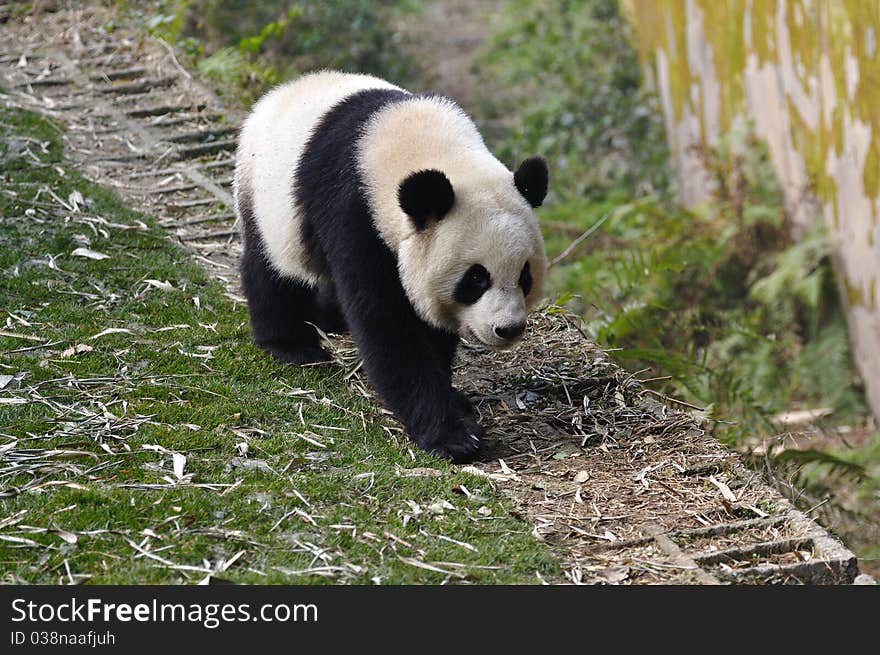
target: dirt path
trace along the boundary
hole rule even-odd
[[[474,58],[493,28],[499,21],[505,2],[501,0],[445,0],[431,3],[424,7],[418,21],[409,21],[400,27],[413,45],[416,60],[422,63],[425,69],[425,86],[454,98],[465,110],[472,110],[478,100],[479,80],[473,69]]]
[[[563,557],[567,578],[573,582],[642,583],[792,582],[851,583],[859,573],[855,557],[814,522],[796,510],[714,441],[691,416],[660,403],[581,334],[569,316],[549,313],[534,319],[528,348],[501,354],[465,348],[455,374],[459,385],[475,399],[490,436],[491,458],[470,469],[511,498],[538,538],[552,542]],[[151,214],[238,298],[236,262],[239,244],[229,197],[235,130],[240,117],[230,114],[178,64],[169,48],[122,25],[111,34],[98,27],[108,19],[105,9],[91,7],[41,14],[4,25],[0,65],[5,87],[13,92],[4,101],[48,113],[66,124],[68,153],[97,181],[113,187],[134,207]],[[456,80],[465,80],[457,92],[468,98],[468,82],[462,74],[463,59],[437,70],[447,88]],[[341,338],[334,343],[341,362],[355,370],[352,345]],[[353,373],[352,385],[369,395],[366,383]],[[450,11],[466,3],[449,2]]]

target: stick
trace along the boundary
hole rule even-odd
[[[604,215],[595,223],[578,237],[559,255],[551,260],[549,267],[553,267],[571,254],[577,247],[579,245],[596,231],[610,217],[612,212],[609,211]]]

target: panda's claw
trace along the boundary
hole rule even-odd
[[[454,388],[453,393],[453,398],[457,409],[462,415],[470,417],[476,416],[476,411],[474,406],[470,400],[461,392]]]
[[[457,464],[463,464],[472,461],[477,453],[479,448],[479,442],[459,442],[455,443],[447,442],[440,444],[435,444],[428,452]]]
[[[463,415],[453,420],[451,427],[447,427],[439,437],[431,441],[425,450],[433,454],[457,463],[468,463],[475,458],[481,446],[484,432],[481,426],[471,416]]]

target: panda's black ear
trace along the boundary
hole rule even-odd
[[[444,173],[438,170],[423,170],[411,174],[401,183],[398,189],[398,201],[401,208],[410,218],[418,230],[424,229],[430,220],[440,220],[447,214],[454,204],[455,196],[451,183]]]
[[[514,180],[515,186],[532,207],[539,207],[545,198],[548,188],[548,169],[546,161],[541,156],[534,156],[526,159],[521,163],[514,174]]]

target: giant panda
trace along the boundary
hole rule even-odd
[[[449,98],[434,94],[413,94],[373,76],[324,71],[307,75],[273,89],[257,102],[239,133],[233,192],[244,244],[240,271],[255,344],[283,362],[300,366],[328,360],[315,326],[326,332],[351,331],[367,375],[380,398],[402,423],[409,437],[422,449],[456,462],[471,461],[479,449],[483,433],[470,402],[451,385],[451,364],[460,335],[498,350],[512,346],[524,334],[527,313],[539,300],[548,263],[534,210],[544,200],[549,180],[545,160],[532,156],[512,172],[489,152],[472,120]]]

